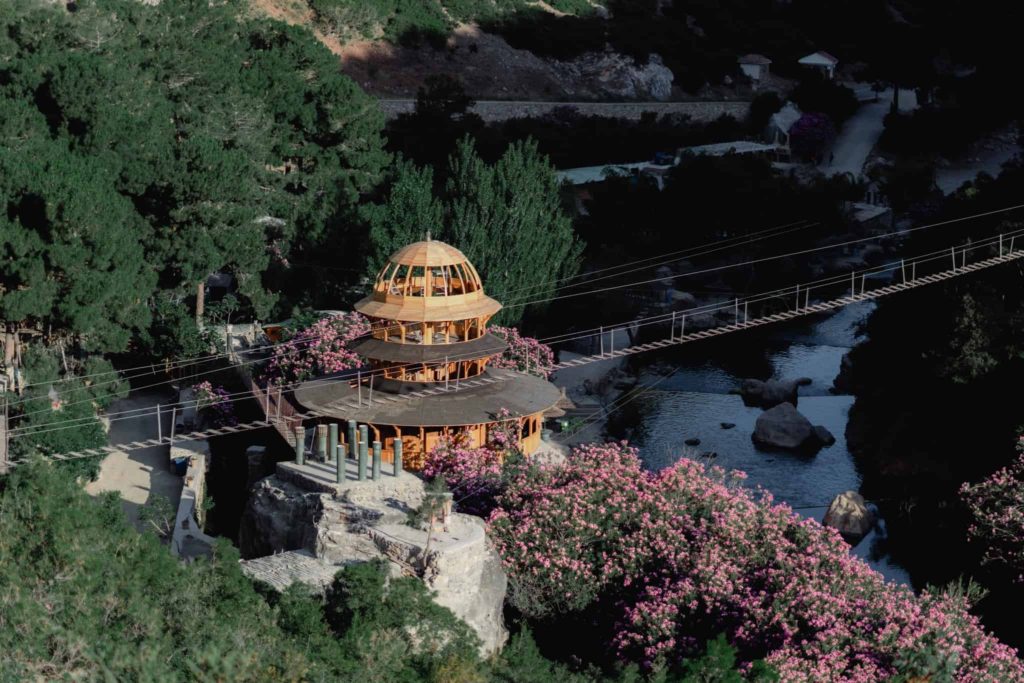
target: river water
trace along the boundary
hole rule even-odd
[[[759,486],[771,492],[777,501],[790,504],[798,513],[821,521],[832,498],[843,491],[859,489],[861,479],[844,437],[852,396],[831,394],[830,390],[844,354],[858,342],[859,327],[875,306],[871,302],[846,307],[828,317],[787,324],[774,329],[766,341],[760,341],[746,352],[765,356],[753,363],[763,369],[758,379],[767,379],[766,372],[779,379],[810,377],[812,384],[800,388],[798,409],[815,425],[824,425],[836,438],[835,444],[810,457],[781,452],[767,452],[756,449],[751,439],[755,422],[762,409],[746,407],[739,396],[730,393],[744,378],[731,360],[713,357],[709,347],[714,341],[686,345],[686,357],[675,360],[671,375],[644,374],[640,383],[652,387],[638,402],[641,416],[639,431],[633,437],[648,468],[659,469],[690,453],[698,458],[696,451],[717,453],[714,464],[748,473],[747,486]],[[910,575],[887,556],[884,520],[852,550],[890,580],[910,586]],[[687,449],[685,439],[700,438],[700,446]],[[731,429],[722,429],[722,422],[737,425]]]

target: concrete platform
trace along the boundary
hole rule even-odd
[[[346,467],[344,481],[340,483],[336,482],[336,467],[334,462],[323,462],[307,460],[302,466],[292,462],[277,462],[277,476],[307,491],[332,494],[337,496],[360,489],[373,489],[380,495],[391,495],[406,491],[411,486],[422,488],[422,481],[415,475],[405,471],[401,472],[397,478],[393,473],[392,463],[382,463],[380,480],[375,481],[370,478],[372,470],[372,456],[367,463],[367,477],[365,481],[358,481],[358,461],[346,457],[345,461]]]

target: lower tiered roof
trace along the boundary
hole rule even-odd
[[[417,426],[464,426],[493,422],[503,408],[513,416],[527,416],[544,411],[558,402],[561,396],[559,389],[544,379],[515,371],[490,369],[479,377],[460,383],[458,391],[453,380],[449,385],[450,392],[433,394],[420,398],[409,398],[404,395],[427,389],[444,388],[444,383],[418,383],[376,378],[374,382],[373,403],[369,403],[369,388],[364,385],[361,391],[362,405],[357,402],[359,392],[345,380],[338,378],[319,378],[302,384],[294,390],[295,399],[305,408],[341,420],[353,420],[381,425]]]

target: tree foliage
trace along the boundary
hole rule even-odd
[[[428,229],[434,238],[450,242],[463,251],[478,270],[489,293],[506,303],[507,308],[496,317],[498,322],[513,323],[523,316],[523,303],[543,300],[554,290],[554,281],[577,272],[582,245],[575,238],[570,219],[562,212],[559,186],[552,167],[533,142],[513,143],[495,164],[488,164],[480,158],[471,139],[463,138],[450,158],[442,195],[434,199],[431,173],[406,163],[399,165],[386,201],[366,211],[374,257],[371,273],[375,275],[386,256],[412,240],[424,238]],[[415,225],[417,220],[435,221],[440,217],[441,222]]]
[[[95,500],[84,493],[66,471],[37,459],[0,478],[0,647],[0,677],[4,680],[230,681],[235,682],[362,681],[378,683],[545,683],[556,680],[571,683],[640,683],[635,667],[610,676],[590,667],[578,672],[544,657],[527,628],[514,636],[501,654],[485,662],[479,659],[476,635],[446,608],[437,605],[420,579],[394,576],[381,561],[352,565],[340,570],[322,598],[297,583],[282,593],[252,583],[240,570],[238,552],[225,541],[216,545],[212,557],[185,564],[170,554],[155,533],[139,533],[126,522],[117,495],[105,494]]]
[[[12,393],[8,396],[12,429],[10,444],[12,459],[25,460],[37,455],[45,456],[107,445],[106,433],[96,415],[97,408],[107,408],[113,400],[127,395],[127,386],[118,376],[107,361],[94,356],[79,365],[81,378],[73,372],[62,373],[56,349],[35,345],[27,348],[22,369],[29,385],[21,396]],[[57,466],[77,476],[92,480],[99,472],[100,458],[84,458],[62,462]]]
[[[1001,566],[1013,573],[1013,580],[1024,584],[1024,507],[1024,437],[1019,437],[1017,444],[1018,455],[1012,463],[996,471],[980,482],[963,484],[958,492],[970,511],[972,522],[968,529],[969,539],[984,545],[983,561]]]
[[[276,299],[262,281],[272,262],[267,245],[275,243],[285,252],[312,248],[327,237],[332,221],[378,180],[385,159],[380,134],[381,114],[351,81],[339,73],[333,56],[306,31],[274,22],[250,19],[240,1],[211,3],[177,0],[151,4],[122,0],[82,0],[72,8],[20,0],[0,17],[3,39],[0,43],[0,127],[5,143],[0,151],[0,252],[4,260],[0,321],[69,334],[89,348],[119,351],[150,324],[155,301],[168,297],[186,302],[211,272],[233,273],[246,308],[265,316]],[[190,331],[176,321],[156,334],[180,350]]]

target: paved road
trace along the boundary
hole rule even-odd
[[[139,509],[155,495],[160,495],[169,499],[173,509],[177,509],[182,487],[182,479],[169,471],[169,446],[158,446],[129,452],[117,451],[104,458],[98,479],[86,485],[86,491],[92,495],[107,491],[117,491],[121,497],[124,510],[129,521],[141,530],[142,526],[139,521]],[[143,418],[112,421],[108,441],[112,444],[125,443],[157,437],[157,427],[155,415]],[[128,398],[115,402],[110,409],[110,413],[141,408],[155,408],[158,403],[170,403],[173,399],[170,395],[162,392],[145,391],[131,393]],[[170,415],[163,415],[163,433],[167,434],[170,427]]]
[[[827,158],[818,168],[827,175],[850,173],[856,177],[862,173],[865,162],[884,129],[883,121],[890,108],[893,92],[891,88],[880,93],[878,102],[871,101],[863,104],[858,110],[844,125],[831,150],[831,160]],[[916,93],[910,90],[900,90],[900,111],[908,111],[917,108]]]

